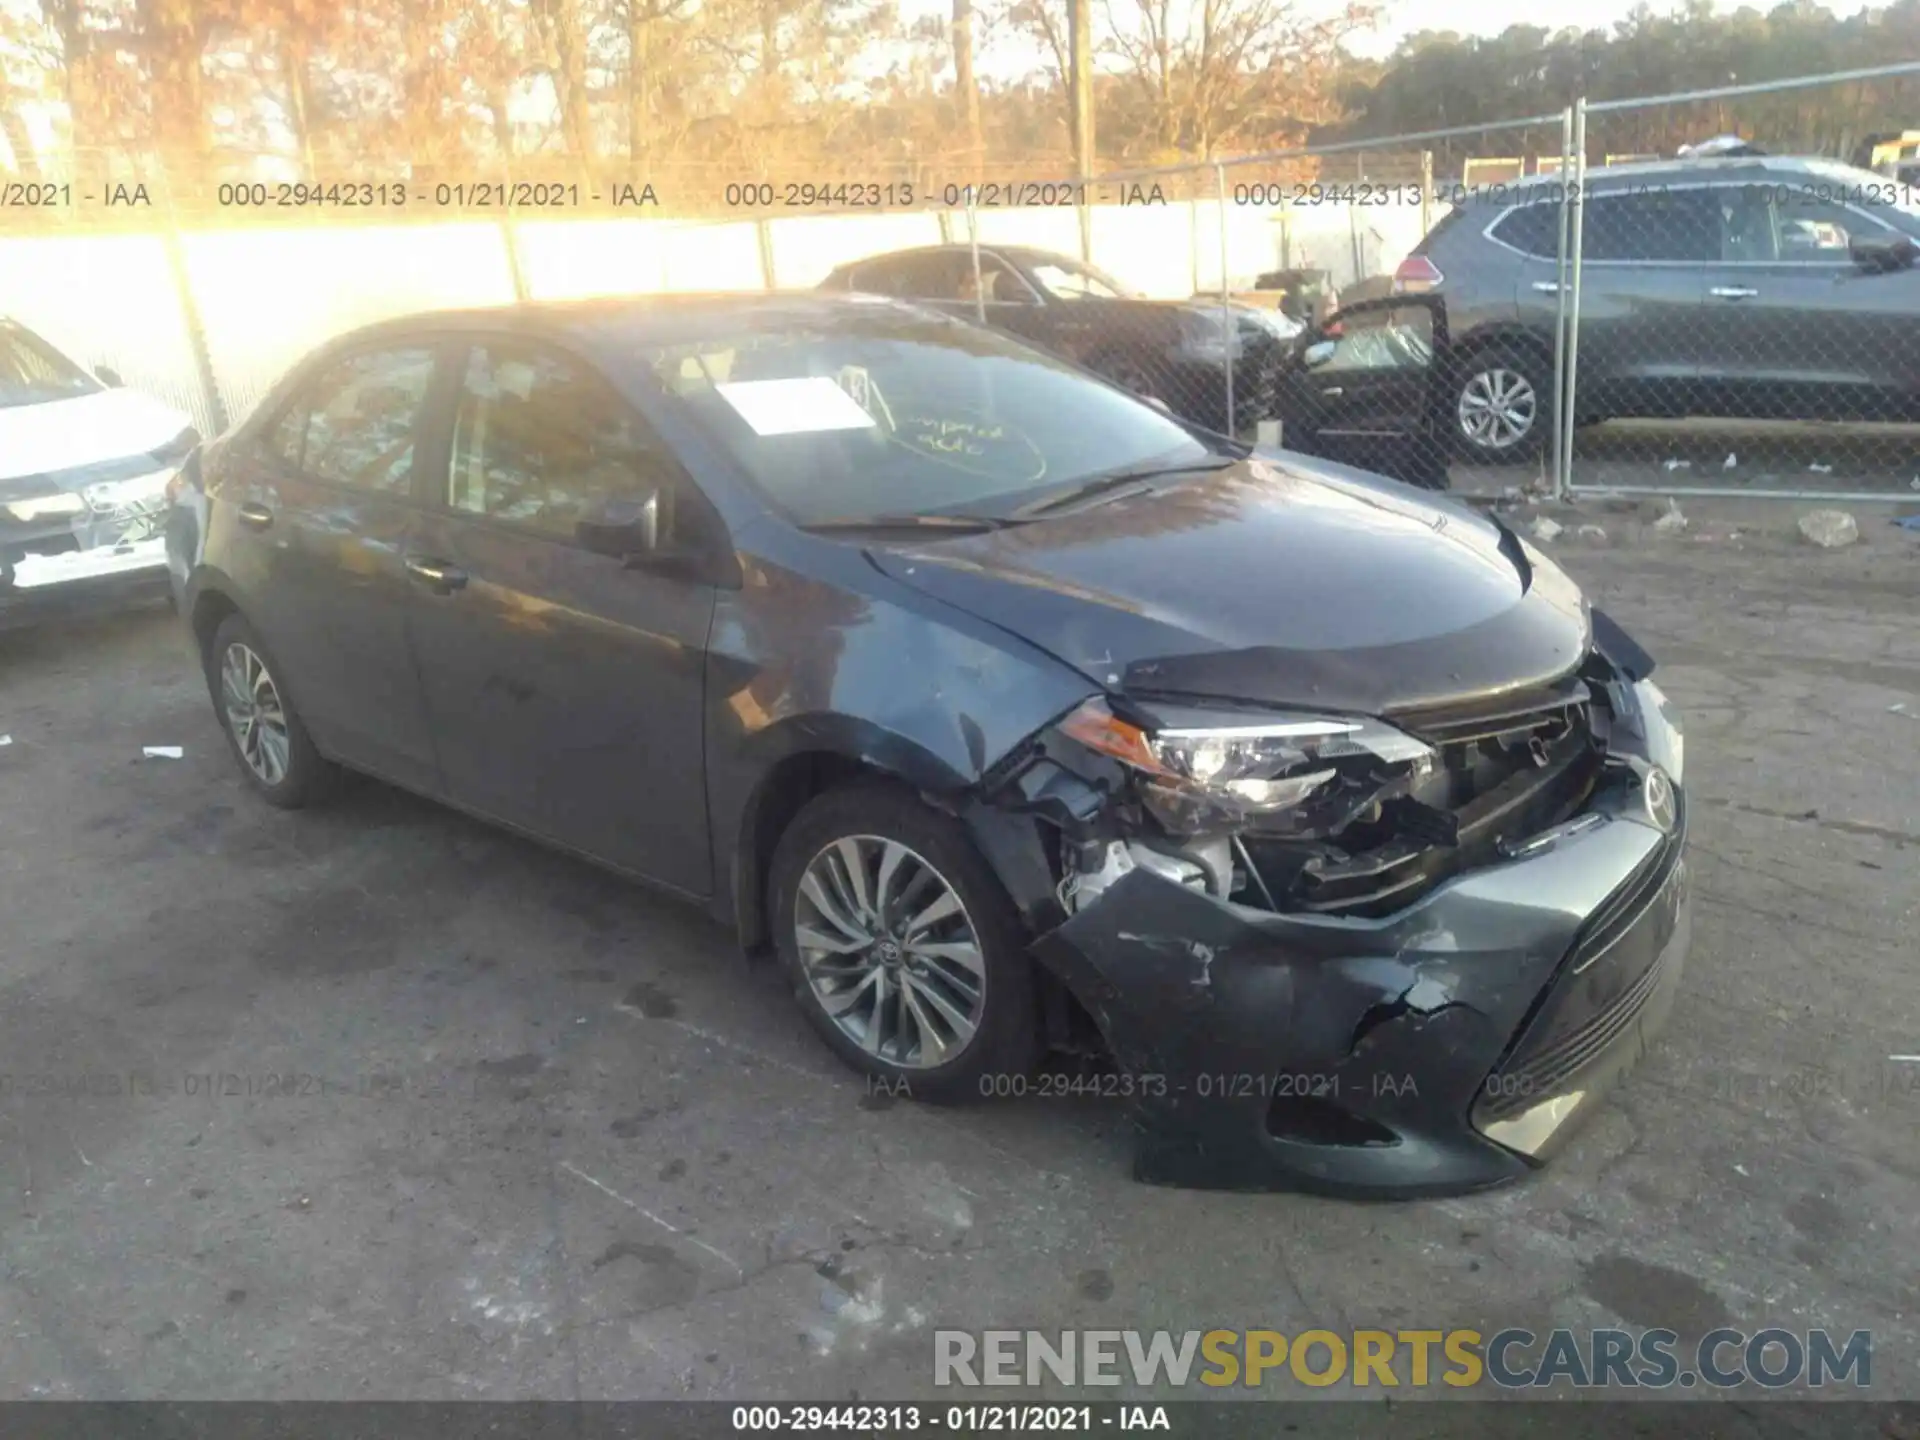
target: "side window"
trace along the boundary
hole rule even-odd
[[[968,252],[955,255],[953,263],[957,273],[956,297],[963,301],[973,301],[977,296],[989,303],[1031,304],[1035,299],[1031,288],[1019,274],[997,257],[983,254],[980,259],[977,287],[972,257]]]
[[[852,289],[868,293],[908,299],[952,299],[955,295],[955,279],[950,258],[942,253],[901,257],[858,268],[853,274]]]
[[[1303,358],[1316,375],[1360,371],[1422,371],[1432,366],[1432,312],[1419,304],[1366,309],[1328,323],[1328,337],[1309,347]]]
[[[409,493],[413,470],[415,424],[429,389],[435,362],[433,350],[423,347],[353,354],[328,368],[293,405],[288,416],[307,414],[299,465],[303,472],[318,479],[358,489],[397,495]],[[268,444],[291,442],[277,427]]]
[[[1557,204],[1534,203],[1517,207],[1496,222],[1492,232],[1495,238],[1531,256],[1554,259],[1559,255],[1561,206]]]
[[[678,483],[678,472],[661,444],[627,402],[582,360],[515,342],[496,342],[470,349],[458,401],[448,475],[447,503],[451,508],[519,525],[555,539],[573,540],[578,523],[609,501],[644,499],[649,491],[660,491],[664,521]]]
[[[299,472],[303,466],[306,435],[311,409],[303,393],[294,397],[268,431],[263,440],[264,449],[290,471]]]
[[[1777,258],[1780,262],[1834,265],[1849,263],[1851,242],[1856,237],[1886,233],[1886,227],[1848,206],[1797,191],[1776,190],[1774,209]]]
[[[1703,189],[1657,189],[1625,194],[1595,196],[1586,203],[1582,247],[1583,259],[1598,261],[1683,262],[1706,263],[1720,256],[1719,227],[1713,204]]]

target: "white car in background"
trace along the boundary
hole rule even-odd
[[[24,325],[0,315],[0,617],[39,610],[42,602],[107,601],[166,587],[164,525],[169,483],[200,439],[189,416],[150,397],[123,388],[111,370],[90,373]]]

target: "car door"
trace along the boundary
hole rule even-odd
[[[441,781],[407,623],[414,596],[403,561],[423,516],[411,493],[416,468],[431,461],[424,420],[440,354],[430,341],[360,349],[334,358],[291,393],[232,468],[234,480],[213,513],[208,552],[229,574],[314,739],[325,753],[404,785],[437,794]]]
[[[1699,337],[1707,268],[1718,255],[1718,220],[1706,190],[1696,186],[1646,186],[1595,194],[1585,201],[1579,297],[1578,378],[1582,413],[1592,417],[1682,415],[1698,412]]]
[[[586,547],[580,525],[658,494],[662,536],[709,535],[720,524],[643,418],[584,357],[541,340],[483,334],[464,349],[447,410],[450,435],[428,518],[413,536],[406,555],[418,599],[415,623],[427,708],[434,720],[449,794],[456,803],[688,893],[703,896],[711,881],[704,798],[703,673],[716,587],[708,580],[648,570]]]
[[[1911,414],[1920,374],[1920,285],[1912,271],[1875,273],[1854,263],[1850,247],[1855,237],[1890,236],[1898,232],[1866,211],[1812,185],[1778,182],[1715,187],[1722,253],[1710,269],[1700,335],[1702,383],[1723,397],[1720,408],[1728,413],[1798,419],[1901,419]]]
[[[1277,390],[1282,446],[1426,486],[1443,486],[1446,478],[1446,444],[1436,424],[1438,390],[1446,356],[1445,311],[1438,296],[1385,297],[1348,307],[1308,334],[1285,363]]]

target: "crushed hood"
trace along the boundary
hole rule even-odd
[[[1502,527],[1459,504],[1335,465],[1277,453],[1141,495],[990,533],[870,553],[875,564],[898,580],[1036,644],[1107,690],[1382,714],[1459,702],[1543,684],[1575,669],[1589,647],[1590,621],[1585,599],[1558,567]]]
[[[188,415],[138,392],[120,387],[42,403],[0,407],[0,491],[19,491],[23,480],[141,454],[166,446],[192,423]]]

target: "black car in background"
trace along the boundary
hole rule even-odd
[[[1585,177],[1576,421],[1689,416],[1840,421],[1920,421],[1920,196],[1891,178],[1831,161],[1746,154],[1600,168]],[[1539,452],[1550,431],[1563,186],[1542,176],[1479,195],[1445,214],[1398,269],[1395,290],[1439,296],[1445,304],[1453,344],[1445,409],[1458,451],[1479,461],[1520,460]]]
[[[1275,374],[1302,325],[1284,313],[1201,298],[1167,301],[1146,298],[1096,267],[1060,254],[1024,246],[979,246],[977,273],[973,246],[958,244],[890,252],[840,266],[822,283],[822,289],[868,293],[910,300],[1000,328],[1080,363],[1135,393],[1162,401],[1178,415],[1213,430],[1242,433],[1272,414]],[[1226,408],[1228,358],[1233,364],[1234,414],[1229,426]]]
[[[341,766],[364,771],[692,899],[778,957],[803,1012],[846,1063],[916,1098],[957,1101],[1005,1091],[1047,1045],[1110,1054],[1139,1113],[1139,1177],[1169,1183],[1405,1194],[1461,1191],[1512,1179],[1547,1157],[1663,1022],[1689,936],[1682,736],[1644,655],[1544,556],[1493,519],[1388,481],[1214,436],[1016,339],[892,300],[816,293],[588,303],[424,315],[345,335],[294,368],[243,424],[193,453],[182,482],[206,523],[168,529],[168,568],[239,771],[266,802],[297,808],[321,797]]]

